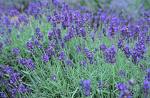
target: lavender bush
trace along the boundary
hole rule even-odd
[[[139,3],[140,6],[132,13],[134,10],[134,4],[130,5],[132,9],[126,8],[128,2],[122,3],[121,6],[117,4],[118,2],[108,0],[104,1],[94,0],[92,4],[98,7],[93,10],[92,6],[87,5],[92,1],[88,2],[84,0],[77,4],[77,1],[71,2],[64,2],[60,0],[44,0],[39,1],[31,1],[25,8],[21,10],[16,7],[0,7],[0,98],[87,98],[150,98],[150,29],[150,10],[143,7],[144,4]],[[126,11],[116,10],[113,6],[124,7]],[[131,2],[135,4],[135,0]]]

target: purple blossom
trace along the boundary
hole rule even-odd
[[[16,82],[20,80],[20,74],[18,73],[14,73],[10,75],[10,82],[11,84],[15,84]]]
[[[47,56],[48,54],[50,58],[52,55],[55,55],[55,43],[51,43],[53,44],[49,44],[49,46],[45,49]]]
[[[100,45],[100,49],[101,51],[105,51],[105,49],[107,49],[106,45],[105,44],[101,44],[103,45]]]
[[[11,9],[9,15],[13,17],[14,16],[19,15],[19,11],[16,9]]]
[[[11,93],[11,97],[14,98],[16,97],[17,92],[17,88],[11,88],[13,89],[9,89],[9,93]]]
[[[65,59],[65,53],[66,52],[62,51],[58,54],[58,59],[62,61],[63,60]]]
[[[143,83],[143,88],[145,96],[147,96],[149,92],[150,88],[150,80],[149,82],[146,78]]]
[[[36,30],[35,35],[38,40],[43,40],[43,35],[41,31],[40,33],[40,28],[36,28]]]
[[[130,49],[128,45],[126,45],[123,49],[123,51],[127,58],[129,58],[131,54],[131,53]]]
[[[25,66],[29,69],[33,70],[35,68],[35,64],[34,63],[32,60],[33,59],[26,59],[26,65]]]
[[[123,40],[121,39],[119,40],[118,41],[118,48],[122,48],[123,46]]]
[[[73,66],[73,61],[69,59],[65,61],[66,65]]]
[[[40,11],[40,3],[38,2],[31,2],[29,5],[27,10],[28,14],[32,15],[36,17],[41,14]]]
[[[36,38],[39,40],[43,40],[43,36],[42,32],[36,32]]]
[[[91,81],[89,80],[82,80],[81,83],[82,88],[85,96],[90,96],[91,88]]]
[[[26,93],[27,91],[27,89],[24,84],[19,84],[18,88],[18,92],[21,93]]]
[[[17,56],[18,55],[20,54],[20,49],[18,48],[13,48],[12,51],[13,54]]]
[[[78,53],[82,51],[81,46],[77,45],[79,46],[76,46],[76,50]]]
[[[106,62],[114,64],[116,61],[116,50],[115,46],[112,46],[112,47],[105,49],[104,53],[104,57]]]
[[[27,86],[23,86],[21,82],[23,81],[22,78],[21,74],[17,71],[15,70],[11,67],[9,66],[4,65],[0,66],[0,71],[1,71],[3,75],[4,76],[0,78],[0,85],[2,88],[2,92],[0,92],[0,98],[8,98],[6,97],[16,98],[16,95],[20,93],[26,93],[24,92],[26,87]],[[27,89],[26,90],[27,92]]]
[[[82,36],[84,39],[86,36],[86,32],[84,28],[80,28],[79,33],[80,31],[80,35],[78,36]]]
[[[126,84],[122,83],[117,83],[116,87],[120,92],[119,98],[132,98],[132,95],[128,88]]]
[[[121,91],[119,97],[120,98],[132,98],[131,92],[128,90],[123,90],[125,91]]]
[[[12,67],[3,65],[4,66],[6,67],[3,67],[3,70],[5,73],[10,75],[14,73],[14,71]]]
[[[28,50],[30,50],[30,51],[34,49],[34,47],[33,42],[29,41],[26,43],[26,45]]]
[[[49,56],[47,54],[43,54],[42,56],[42,60],[45,62],[48,62],[49,60]]]
[[[90,62],[91,65],[94,61],[94,54],[86,48],[85,47],[84,52],[86,56]]]
[[[148,70],[147,68],[147,73],[146,77],[149,82],[150,80],[150,67]]]
[[[19,15],[18,19],[20,23],[21,22],[28,23],[28,21],[27,16],[23,15]]]
[[[52,39],[54,35],[54,34],[51,30],[50,32],[49,30],[48,35],[49,40],[53,40]]]
[[[70,40],[74,37],[74,34],[70,32],[68,33],[64,36],[64,41],[66,42]]]
[[[132,51],[132,59],[133,63],[138,63],[142,58],[143,60],[144,54],[146,51],[145,42],[144,44],[143,40],[139,40],[141,41],[137,42],[133,50]]]
[[[33,61],[31,60],[33,59],[28,58],[30,59],[25,58],[21,58],[17,61],[19,61],[19,63],[23,65],[27,68],[31,70],[33,70],[35,67],[35,65]]]
[[[42,48],[42,45],[38,39],[33,37],[32,40],[33,45],[39,48]]]
[[[52,0],[53,5],[58,6],[59,2],[59,0]]]
[[[0,92],[0,98],[7,98],[6,94],[4,92]]]
[[[116,86],[116,88],[120,91],[126,90],[127,88],[126,84],[122,83],[118,83]]]

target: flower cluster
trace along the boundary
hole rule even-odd
[[[150,69],[147,69],[145,78],[143,82],[143,91],[146,98],[149,94],[150,90]]]
[[[119,98],[132,98],[132,94],[131,94],[130,90],[129,90],[127,85],[123,83],[118,83],[116,86],[116,87],[120,92]]]
[[[106,48],[102,49],[104,50],[103,54],[104,54],[105,61],[108,63],[114,64],[116,61],[116,50],[115,46],[113,46],[109,48],[104,49]]]
[[[16,95],[19,94],[24,94],[28,92],[29,90],[27,86],[23,83],[22,79],[22,75],[16,71],[11,67],[6,65],[0,65],[0,86],[1,88],[0,93],[0,97],[3,98],[16,98]]]
[[[26,58],[20,58],[18,61],[19,63],[23,65],[27,68],[31,70],[35,69],[35,65],[32,59],[28,58],[30,59]]]
[[[142,41],[138,41],[140,42],[137,42],[133,50],[132,51],[132,58],[134,63],[136,63],[140,61],[140,58],[141,60],[144,56],[144,54],[146,51],[145,43]]]

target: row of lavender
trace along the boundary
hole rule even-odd
[[[52,2],[36,2],[30,3],[27,9],[21,14],[17,9],[13,9],[1,10],[0,25],[0,36],[1,40],[0,45],[1,56],[0,60],[1,64],[0,69],[0,84],[1,88],[0,97],[5,98],[10,97],[14,98],[20,95],[33,93],[35,91],[25,82],[29,82],[28,77],[25,76],[21,70],[28,71],[35,71],[39,65],[36,64],[49,64],[53,65],[54,58],[61,62],[62,69],[66,69],[66,67],[76,68],[77,63],[82,67],[95,66],[93,65],[102,66],[98,64],[100,58],[102,58],[107,63],[114,67],[117,61],[117,55],[118,51],[121,51],[128,61],[133,63],[136,67],[142,68],[145,74],[145,77],[140,77],[143,82],[139,83],[140,87],[141,96],[143,95],[147,97],[150,90],[150,72],[149,65],[141,65],[141,61],[144,62],[150,60],[149,56],[150,56],[149,50],[150,40],[149,28],[150,26],[150,11],[140,12],[141,16],[137,19],[127,16],[119,15],[114,12],[112,12],[108,9],[100,9],[96,12],[92,12],[87,9],[89,8],[72,8],[65,3],[60,3],[56,0],[52,0]],[[24,41],[23,46],[17,47],[14,44],[12,37],[14,31],[22,32],[22,28],[26,26],[31,26],[32,18],[40,24],[42,24],[44,20],[43,17],[46,17],[47,21],[50,25],[50,29],[48,32],[43,30],[43,32],[40,27],[33,28],[35,33],[31,37]],[[130,80],[126,83],[119,82],[111,84],[115,88],[120,91],[119,98],[129,98],[134,97],[134,93],[132,90],[132,86],[135,85],[135,80]],[[85,96],[92,96],[91,79],[83,79],[85,80],[78,81]],[[103,83],[99,80],[97,88],[100,90],[104,88]],[[70,52],[70,48],[69,44],[73,41],[78,45],[74,45],[70,47],[77,48]],[[111,46],[106,43],[101,43],[106,38],[111,42]],[[57,78],[55,75],[51,75],[51,80],[55,82]],[[18,41],[21,41],[21,34],[17,34]],[[88,47],[90,42],[94,44],[93,47]],[[79,55],[82,55],[82,60],[78,59]],[[97,58],[96,56],[99,52],[99,57]],[[97,43],[100,45],[96,45],[93,43]],[[8,57],[11,56],[9,61]],[[36,58],[39,60],[41,61],[37,61]],[[29,31],[32,33],[34,31]],[[72,53],[75,52],[75,54]],[[148,62],[145,63],[148,64]]]

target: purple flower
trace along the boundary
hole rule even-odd
[[[132,98],[131,92],[128,90],[123,90],[125,91],[121,91],[119,97],[120,98]]]
[[[82,88],[85,96],[90,96],[91,88],[91,81],[89,80],[82,80],[81,83]]]
[[[43,40],[43,35],[41,31],[40,33],[40,28],[36,28],[36,30],[35,35],[38,40]]]
[[[19,63],[23,65],[27,68],[31,70],[33,70],[35,67],[35,65],[33,61],[31,60],[33,59],[21,58],[18,60]]]
[[[52,0],[53,5],[58,6],[59,2],[59,0]]]
[[[5,73],[10,75],[14,73],[14,72],[13,68],[9,66],[5,66],[3,69],[3,70]]]
[[[21,93],[26,93],[27,91],[27,89],[24,84],[20,83],[22,84],[19,84],[18,88],[18,92]]]
[[[34,49],[34,47],[33,42],[29,41],[26,43],[26,45],[28,50],[30,50],[30,51]]]
[[[137,64],[135,63],[138,63],[142,58],[143,60],[144,54],[146,51],[146,49],[145,44],[143,40],[138,41],[135,45],[134,49],[132,51],[132,59],[133,63]]]
[[[146,77],[149,82],[150,80],[150,67],[148,70],[147,68],[147,73]]]
[[[35,18],[42,13],[40,13],[40,3],[38,2],[31,2],[29,5],[27,10],[28,14],[30,14],[34,16],[35,16]]]
[[[26,61],[26,65],[25,66],[29,69],[33,70],[35,67],[35,65],[33,61],[31,60],[33,59],[27,59]]]
[[[80,31],[80,35],[78,35],[84,37],[82,38],[86,37],[86,32],[84,28],[80,28],[79,33]]]
[[[33,37],[32,40],[33,45],[39,47],[37,48],[42,48],[42,45],[41,45],[39,40],[38,39]]]
[[[88,59],[89,59],[91,65],[92,63],[93,65],[94,58],[94,54],[86,48],[85,47],[84,52],[85,54]]]
[[[4,92],[0,92],[0,98],[7,98],[6,94]]]
[[[10,75],[10,82],[11,84],[15,84],[16,82],[20,80],[20,74],[18,73],[14,73]]]
[[[9,15],[13,17],[14,16],[19,15],[19,11],[16,9],[11,9]]]
[[[108,63],[114,64],[116,61],[116,50],[115,46],[112,46],[112,47],[105,49],[104,53],[105,61]]]
[[[17,56],[18,55],[20,54],[20,49],[18,48],[13,48],[12,51],[13,54]]]
[[[64,36],[64,41],[66,42],[70,40],[74,37],[73,33],[70,32],[68,33]]]
[[[49,56],[46,54],[45,53],[42,57],[42,59],[44,62],[48,62],[49,60]]]
[[[117,83],[116,88],[120,91],[126,90],[127,88],[127,86],[123,83]]]
[[[145,96],[146,94],[147,96],[150,89],[150,80],[149,82],[146,78],[143,83],[143,88]]]
[[[54,35],[54,34],[51,30],[50,32],[49,30],[48,35],[49,40],[53,40],[52,39]]]
[[[58,59],[61,60],[61,61],[65,59],[65,55],[64,51],[61,51],[58,55]]]
[[[118,41],[118,48],[122,48],[123,46],[123,40],[121,39],[119,40]]]
[[[131,92],[129,90],[126,84],[122,83],[117,83],[116,87],[120,92],[119,98],[132,98]]]
[[[131,54],[131,53],[130,49],[128,45],[126,45],[123,49],[123,51],[127,58],[129,58]]]
[[[54,36],[57,41],[61,39],[61,30],[59,29],[55,29],[54,32]]]
[[[45,50],[47,55],[49,55],[49,57],[53,55],[55,55],[55,43],[51,43],[53,44],[49,44],[49,46],[45,49],[47,50]]]
[[[13,89],[9,89],[9,93],[11,93],[11,97],[14,98],[16,97],[17,92],[17,88],[11,88]]]
[[[23,15],[19,15],[18,19],[20,23],[21,22],[28,23],[28,21],[27,16]]]
[[[101,44],[103,45],[100,45],[100,50],[105,51],[105,49],[107,49],[106,45],[105,44]]]
[[[40,28],[38,26],[35,31],[38,32],[40,32]]]
[[[69,59],[65,61],[66,64],[70,66],[73,66],[73,64],[72,60]]]

